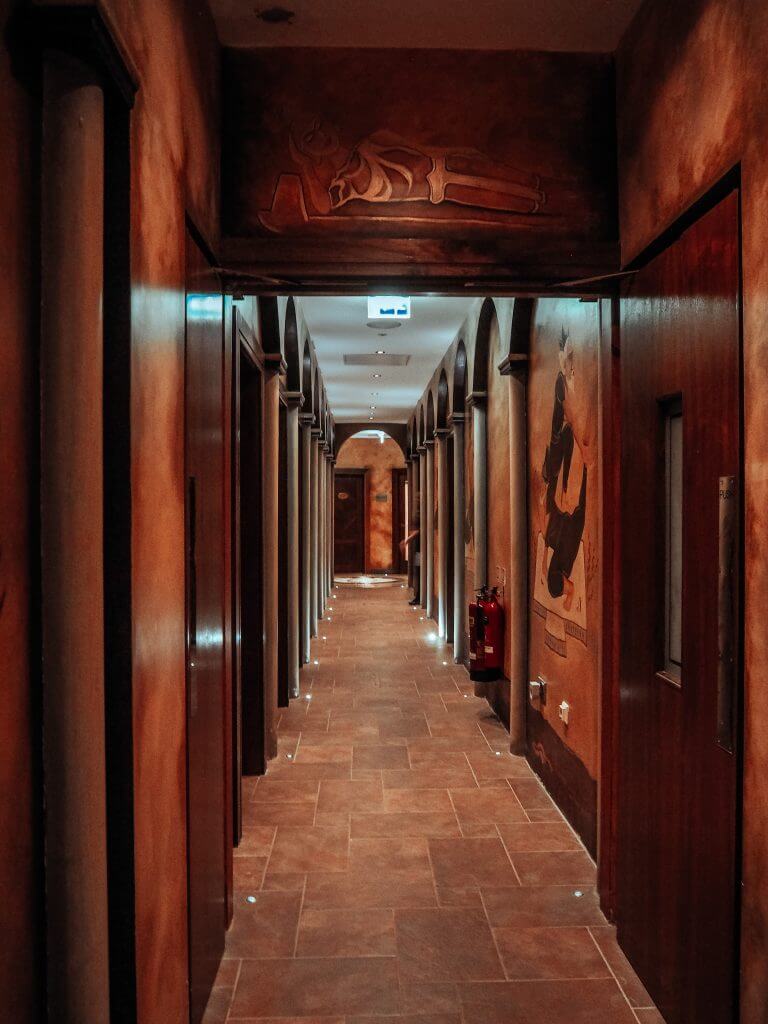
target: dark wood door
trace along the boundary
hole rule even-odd
[[[619,939],[669,1024],[729,1024],[736,1020],[739,766],[738,722],[740,629],[738,619],[741,536],[738,496],[740,485],[740,305],[738,196],[734,191],[700,218],[631,281],[621,302],[622,474],[622,538],[617,893]]]
[[[405,535],[406,491],[407,474],[405,468],[396,468],[392,471],[392,570],[396,573],[405,573],[407,569],[407,563],[404,553],[399,546]]]
[[[335,477],[334,498],[335,536],[334,538],[335,571],[342,573],[361,573],[365,571],[365,477],[363,473],[355,474],[336,471]]]
[[[224,446],[222,393],[223,301],[217,280],[191,236],[187,235],[186,347],[185,356],[187,617],[187,762],[188,898],[190,1013],[192,1024],[201,1020],[224,947],[226,909],[224,719],[224,543]]]

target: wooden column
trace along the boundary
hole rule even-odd
[[[48,949],[48,1011],[50,1019],[65,1024],[100,1024],[109,1019],[104,683],[103,436],[104,97],[90,73],[72,58],[48,55],[44,69],[43,92],[41,250],[42,254],[40,375],[41,379],[41,525],[45,799],[46,919]]]
[[[263,433],[263,596],[264,618],[264,685],[265,707],[265,758],[269,760],[277,755],[278,677],[278,633],[279,629],[278,604],[282,597],[279,592],[279,554],[278,547],[279,525],[279,432],[280,410],[280,373],[282,360],[268,360],[265,364]]]
[[[299,440],[299,410],[302,399],[301,392],[287,392],[286,397],[286,498],[286,532],[288,549],[285,554],[287,561],[287,593],[284,597],[288,604],[288,655],[287,664],[289,697],[299,696],[299,674],[301,662],[300,644],[301,600],[300,565],[300,544],[299,499],[300,477]]]
[[[425,470],[426,481],[425,494],[426,513],[425,534],[426,545],[422,545],[422,557],[426,557],[426,584],[427,590],[425,607],[428,617],[434,619],[436,615],[436,610],[434,606],[434,468],[434,438],[426,441]]]
[[[426,555],[427,545],[427,502],[426,479],[426,449],[423,445],[419,450],[419,540],[420,562],[419,574],[420,588],[420,598],[419,603],[422,608],[426,609],[427,593],[427,559]]]
[[[500,372],[509,379],[510,466],[509,507],[510,541],[510,573],[506,589],[507,614],[511,623],[510,642],[510,748],[513,753],[522,754],[526,753],[526,713],[528,678],[528,539],[527,516],[527,449],[526,416],[527,357],[511,355],[500,365]]]
[[[333,551],[334,529],[334,517],[333,488],[334,472],[333,468],[334,462],[332,452],[329,448],[326,458],[327,488],[327,521],[328,525],[326,554],[327,568],[327,597],[330,598],[333,590]]]
[[[468,403],[472,408],[473,434],[474,504],[473,509],[475,565],[474,580],[476,590],[486,585],[488,581],[487,548],[487,410],[485,393],[476,392],[468,397]]]
[[[453,414],[449,420],[453,435],[453,539],[454,589],[453,615],[454,659],[456,663],[464,663],[467,655],[465,629],[465,538],[464,534],[465,516],[465,487],[464,418],[463,414]]]
[[[446,639],[448,632],[447,612],[448,602],[448,551],[449,539],[448,532],[450,496],[448,490],[448,484],[447,429],[438,429],[436,433],[438,489],[437,501],[438,523],[438,550],[437,554],[438,570],[438,607],[437,612],[438,632],[441,639]]]
[[[320,517],[319,512],[319,501],[320,431],[316,428],[312,428],[311,457],[311,484],[310,507],[311,535],[310,570],[311,637],[317,636],[318,622],[320,614],[318,578],[319,573],[318,562]]]
[[[311,584],[312,540],[311,488],[313,447],[312,440],[312,428],[313,416],[311,412],[299,414],[301,449],[301,614],[300,634],[301,644],[300,651],[302,664],[308,664],[310,657],[312,622],[312,588]]]
[[[416,475],[414,471],[415,464],[413,456],[409,456],[406,461],[408,496],[408,522],[407,533],[414,529],[414,503],[416,500],[416,489],[414,482]],[[412,590],[415,585],[415,578],[412,550],[408,552],[407,571],[407,584]]]

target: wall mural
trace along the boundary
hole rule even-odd
[[[542,508],[541,528],[537,538],[533,602],[533,610],[545,620],[545,642],[558,656],[567,657],[567,638],[572,637],[585,645],[587,637],[587,607],[585,557],[583,539],[588,493],[588,471],[584,456],[583,441],[577,439],[569,413],[578,388],[575,372],[573,347],[568,332],[562,327],[558,349],[558,371],[555,379],[550,436],[542,462],[540,501]]]
[[[538,213],[548,202],[540,177],[493,160],[477,149],[418,144],[389,129],[380,129],[351,144],[342,142],[338,127],[315,117],[305,126],[291,125],[287,130],[290,154],[298,173],[285,171],[278,176],[269,210],[259,211],[259,221],[269,231],[281,233],[323,223],[337,227],[345,219],[374,222],[393,217],[401,222],[428,222],[433,218],[428,208],[448,203],[463,209],[454,212],[453,222],[504,221],[509,215]],[[401,211],[398,204],[428,203],[424,213]]]

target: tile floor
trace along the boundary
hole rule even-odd
[[[507,735],[484,701],[475,698],[466,671],[453,664],[450,649],[435,639],[434,624],[407,604],[408,591],[400,587],[369,589],[338,586],[302,677],[304,695],[281,713],[278,756],[264,778],[246,780],[244,838],[235,855],[235,909],[225,954],[204,1024],[277,1018],[302,1024],[402,1024],[664,1024],[621,952],[597,904],[594,865],[523,759],[507,753]]]

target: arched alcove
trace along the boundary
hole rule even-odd
[[[418,446],[421,447],[424,443],[426,439],[425,420],[424,406],[423,403],[419,406],[418,417]]]
[[[449,390],[446,372],[444,368],[441,371],[437,388],[437,409],[436,426],[440,429],[445,429],[447,425],[449,397]]]
[[[494,322],[497,318],[495,303],[491,298],[486,298],[482,305],[478,321],[474,351],[471,390],[475,393],[487,391],[490,341]]]
[[[461,415],[464,411],[466,397],[467,373],[467,355],[464,340],[459,340],[454,361],[451,396],[451,411]]]
[[[305,338],[302,359],[302,366],[301,389],[303,397],[303,406],[304,412],[308,412],[312,410],[312,387],[313,383],[311,350],[309,340],[309,338]]]
[[[519,298],[514,300],[511,325],[508,356],[513,357],[528,356],[535,303],[535,299],[527,298]]]
[[[426,426],[425,441],[433,440],[435,427],[435,408],[433,392],[430,390],[427,400]]]
[[[287,391],[298,392],[302,390],[302,384],[301,380],[302,370],[299,352],[299,344],[298,327],[294,299],[290,297],[287,303],[285,316],[283,350],[287,367],[286,380]]]

